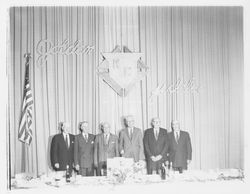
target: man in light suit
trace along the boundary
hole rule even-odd
[[[118,137],[110,132],[110,124],[106,122],[105,122],[101,124],[101,127],[102,133],[97,135],[95,139],[94,154],[94,163],[97,168],[97,176],[107,175],[107,158],[112,158],[117,157],[119,156],[118,143]]]
[[[74,158],[75,166],[76,170],[83,176],[93,176],[94,174],[93,168],[94,166],[94,146],[95,136],[92,134],[88,133],[89,131],[88,122],[86,121],[79,123],[79,129],[81,132],[81,133],[75,136]]]
[[[74,135],[70,134],[69,131],[69,127],[70,127],[69,123],[64,122],[60,122],[59,125],[60,131],[61,133],[54,136],[52,140],[50,152],[51,162],[53,169],[57,171],[57,170],[61,171],[62,170],[66,170],[67,164],[68,166],[71,174],[72,171],[74,158],[73,154],[74,152]]]
[[[160,119],[156,117],[152,119],[152,128],[147,129],[144,134],[144,145],[145,153],[147,164],[147,168],[148,174],[152,174],[153,171],[156,171],[157,175],[162,165],[167,159],[167,153],[169,144],[167,130],[162,128],[160,128]]]
[[[192,150],[190,137],[188,133],[189,132],[187,132],[180,130],[180,125],[178,121],[174,120],[171,124],[172,127],[172,131],[169,136],[170,143],[169,152],[169,157],[170,163],[172,166],[174,170],[179,171],[180,174],[181,172],[182,174],[183,170],[187,170],[187,167],[190,162],[191,162],[192,156]]]
[[[119,140],[119,146],[120,154],[124,157],[129,158],[133,158],[135,162],[137,162],[145,159],[144,155],[143,140],[143,136],[141,130],[135,127],[134,126],[134,117],[130,115],[125,118],[125,124],[126,128],[121,130]]]

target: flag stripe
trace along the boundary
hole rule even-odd
[[[21,124],[22,127],[20,131],[19,132],[18,136],[20,139],[23,134],[24,134],[25,128],[26,127],[24,123],[22,126]]]
[[[33,101],[32,96],[32,92],[29,81],[29,62],[27,58],[25,69],[25,76],[24,91],[22,108],[19,126],[18,137],[18,138],[20,141],[30,145],[30,144],[32,140],[32,107]]]
[[[26,114],[26,110],[27,111],[29,107],[25,106],[23,109],[22,113],[21,114],[21,118],[23,118],[23,115]],[[31,106],[33,102],[33,101],[29,103],[30,105],[28,106]],[[31,116],[32,116],[32,115],[31,114]]]
[[[26,100],[32,100],[32,94],[30,93],[28,94],[27,92]]]

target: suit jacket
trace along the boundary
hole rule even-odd
[[[188,133],[189,132],[181,131],[180,130],[180,134],[178,142],[177,143],[174,134],[174,132],[171,132],[169,136],[170,144],[169,152],[169,156],[170,162],[172,162],[173,167],[182,167],[183,169],[187,169],[187,160],[191,160],[192,158],[192,150],[190,137]]]
[[[118,138],[117,136],[110,133],[109,137],[108,144],[105,144],[105,140],[103,132],[102,134],[98,134],[95,139],[94,154],[94,164],[97,166],[99,162],[102,162],[107,161],[107,158],[112,158],[117,157],[119,156],[118,143]]]
[[[74,154],[74,135],[70,134],[69,135],[70,145],[68,149],[66,142],[62,133],[54,136],[52,139],[50,154],[52,167],[56,170],[66,170],[66,166],[69,165],[69,168],[72,169],[73,165],[74,157],[73,152]],[[59,163],[59,169],[56,169],[55,167],[55,163]]]
[[[150,164],[153,163],[152,159],[149,157],[153,156],[162,155],[162,157],[161,161],[166,161],[167,159],[167,153],[169,145],[167,130],[162,128],[159,129],[159,132],[158,137],[156,140],[154,133],[154,129],[152,128],[150,128],[146,130],[144,134],[144,144],[145,154],[147,161],[148,165],[152,165]]]
[[[79,165],[81,169],[82,168],[91,168],[93,167],[94,157],[94,146],[95,136],[92,134],[88,134],[88,140],[86,141],[82,134],[83,133],[76,135],[75,138],[74,157],[74,161],[75,165]]]
[[[119,143],[119,149],[121,153],[121,150],[124,150],[124,154],[123,156],[127,158],[134,158],[134,161],[137,162],[140,160],[144,160],[145,158],[144,154],[143,141],[142,133],[140,129],[134,127],[132,137],[132,139],[130,139],[128,129],[126,128],[121,130],[120,134]]]

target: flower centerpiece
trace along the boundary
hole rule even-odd
[[[107,176],[111,181],[112,182],[116,184],[118,183],[119,184],[124,183],[128,177],[131,177],[134,173],[134,162],[132,158],[128,158],[119,157],[115,158],[109,159],[107,161]]]

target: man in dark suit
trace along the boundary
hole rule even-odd
[[[162,165],[167,159],[168,143],[169,145],[167,130],[162,128],[160,128],[160,119],[156,117],[152,119],[152,128],[147,129],[144,134],[144,145],[145,153],[147,164],[147,170],[148,174],[152,174],[153,170],[154,172],[155,170],[158,175],[160,169]]]
[[[138,162],[145,159],[144,153],[143,142],[143,136],[141,130],[135,127],[134,126],[134,117],[130,115],[125,118],[125,124],[126,128],[121,130],[119,140],[119,146],[120,154],[124,157],[129,158],[133,158],[135,162]]]
[[[97,168],[97,176],[107,175],[107,158],[112,158],[117,157],[119,156],[118,143],[118,137],[110,132],[110,127],[109,123],[105,122],[101,124],[101,127],[102,133],[97,135],[95,139],[94,154],[94,163]]]
[[[192,156],[192,150],[190,137],[188,133],[189,132],[187,132],[180,130],[180,126],[179,122],[175,120],[176,121],[172,121],[171,125],[172,127],[172,131],[169,136],[170,144],[169,153],[169,157],[170,165],[172,165],[173,169],[181,173],[184,171],[182,170],[187,170],[187,167],[190,162],[191,162]]]
[[[52,140],[50,153],[51,159],[51,163],[54,170],[60,170],[58,171],[65,170],[66,170],[67,164],[69,167],[70,173],[72,172],[74,157],[73,152],[74,154],[74,135],[68,133],[69,131],[69,123],[64,122],[60,122],[62,123],[59,123],[59,126],[61,133],[54,136]]]
[[[94,174],[94,169],[93,171],[94,165],[94,146],[95,136],[92,134],[88,133],[89,131],[88,122],[86,121],[79,123],[79,129],[81,132],[81,133],[75,136],[74,158],[75,167],[78,172],[83,176],[93,176]]]

